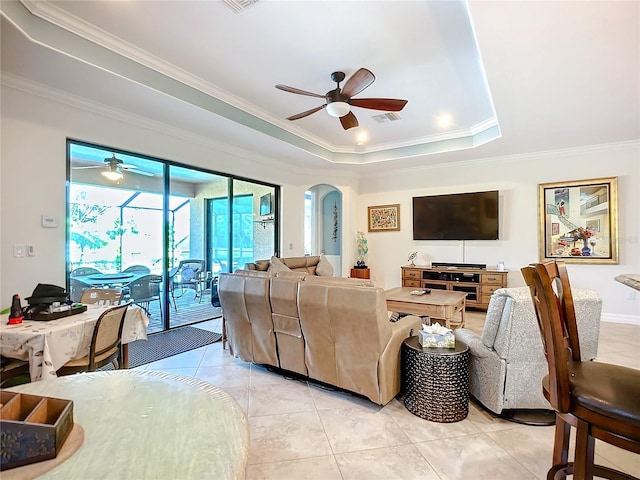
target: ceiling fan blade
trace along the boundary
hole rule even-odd
[[[136,167],[135,169],[123,168],[128,172],[138,174],[140,175],[153,177],[154,175],[153,173],[140,170],[139,171]]]
[[[341,117],[340,116],[340,121],[345,131],[351,128],[358,127],[359,124],[357,119],[353,113],[354,112],[349,112],[349,113]]]
[[[286,118],[291,121],[296,120],[305,117],[325,108],[326,108],[326,104],[321,106],[320,106],[292,116],[288,117]]]
[[[287,92],[292,93],[309,96],[320,98],[325,98],[325,95],[322,95],[310,92],[280,84],[279,84],[275,86],[276,88]]]
[[[353,106],[370,109],[394,112],[401,111],[408,102],[408,100],[379,98],[363,98],[359,99],[351,99],[347,102]]]
[[[349,97],[355,96],[369,86],[374,82],[375,78],[374,74],[365,68],[361,68],[353,74],[347,81],[342,89],[342,95]]]
[[[70,167],[74,170],[89,169],[101,168],[105,168],[104,165],[93,165],[89,166],[74,166]]]

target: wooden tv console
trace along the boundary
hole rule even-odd
[[[501,271],[484,269],[457,267],[436,267],[402,266],[402,287],[409,287],[424,288],[459,291],[467,293],[466,302],[466,307],[487,309],[491,294],[496,290],[507,286],[507,271]]]

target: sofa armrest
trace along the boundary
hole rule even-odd
[[[482,358],[491,356],[497,354],[494,350],[484,345],[481,339],[481,336],[470,330],[462,328],[454,330],[454,335],[457,340],[467,345],[469,348],[471,355]]]
[[[401,383],[400,361],[402,344],[406,338],[412,335],[416,335],[422,326],[422,320],[418,317],[411,314],[400,319],[396,322],[389,322],[391,326],[391,335],[378,363],[378,372],[380,392],[379,404],[383,405],[389,402],[400,391]]]

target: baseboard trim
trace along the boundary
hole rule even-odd
[[[613,314],[609,314],[603,313],[601,316],[601,321],[604,322],[616,323],[629,324],[633,325],[640,326],[640,316],[628,315]]]

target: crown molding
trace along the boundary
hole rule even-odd
[[[0,78],[0,82],[3,86],[32,95],[63,105],[74,108],[137,127],[154,131],[166,136],[170,136],[189,143],[193,143],[219,152],[254,162],[265,162],[272,164],[274,168],[285,169],[295,174],[304,175],[308,173],[307,169],[282,162],[276,159],[211,139],[174,126],[125,111],[61,91],[34,81],[3,72]],[[92,143],[101,143],[97,139],[82,139]]]
[[[116,55],[108,59],[95,50],[77,48],[76,52],[64,51],[65,54],[152,88],[270,136],[332,163],[362,165],[472,148],[501,137],[496,115],[470,128],[393,144],[386,144],[345,149],[325,141],[241,99],[222,89],[132,45],[95,26],[65,12],[47,0],[20,0],[20,4],[32,15],[71,34],[72,38],[66,38],[67,44],[77,37]],[[177,83],[166,82],[161,78],[149,78],[130,65],[118,64],[117,57],[133,62]],[[45,30],[36,22],[16,22],[20,29],[32,38],[31,33],[38,29]],[[48,44],[42,37],[35,41]],[[10,18],[12,12],[5,12]],[[44,36],[45,32],[37,32]]]
[[[530,160],[538,160],[549,158],[557,159],[559,157],[579,154],[598,153],[604,153],[614,151],[628,150],[632,148],[640,149],[640,139],[602,144],[598,144],[567,148],[532,152],[500,156],[475,158],[456,161],[451,161],[444,164],[440,163],[403,168],[394,170],[394,173],[404,174],[409,173],[417,173],[441,168],[460,167],[467,165],[491,164],[496,162],[505,163],[515,163]],[[389,172],[379,171],[364,174],[367,177],[373,178],[380,177],[387,177]]]

